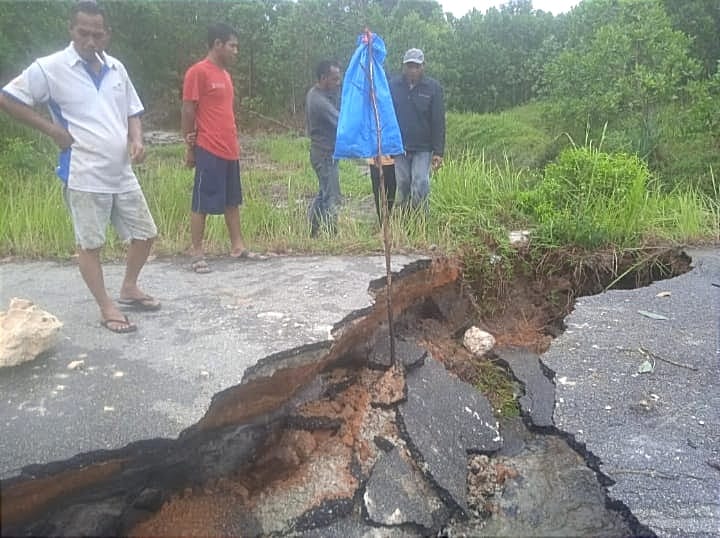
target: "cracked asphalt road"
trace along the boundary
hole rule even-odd
[[[383,256],[351,257],[322,257],[274,257],[264,261],[212,260],[213,272],[202,276],[189,271],[187,261],[153,261],[144,268],[140,282],[144,289],[164,303],[160,312],[127,313],[140,329],[128,335],[113,334],[100,326],[99,312],[74,263],[48,262],[8,263],[0,265],[0,309],[6,309],[11,297],[27,298],[58,317],[64,324],[57,346],[31,362],[0,370],[0,478],[9,478],[25,465],[65,459],[81,452],[122,447],[131,442],[152,437],[174,437],[203,416],[213,394],[240,382],[245,369],[270,354],[330,338],[330,328],[349,313],[372,304],[367,289],[370,281],[386,274]],[[116,297],[125,265],[105,264],[106,286]],[[393,256],[393,270],[398,270],[415,258]],[[83,369],[70,370],[66,367],[73,360],[85,360]]]
[[[147,291],[164,301],[161,312],[132,315],[141,329],[134,335],[115,335],[99,327],[98,312],[74,265],[45,262],[0,264],[0,305],[15,296],[31,299],[66,323],[56,349],[27,364],[0,370],[0,425],[0,479],[14,475],[23,465],[67,458],[84,451],[120,447],[138,439],[162,436],[172,437],[201,417],[214,393],[239,382],[245,369],[268,354],[328,338],[331,326],[352,311],[370,304],[367,282],[384,274],[384,259],[379,257],[274,258],[264,262],[217,260],[211,275],[196,275],[172,260],[151,262],[142,275]],[[691,250],[695,268],[685,275],[631,291],[614,291],[580,299],[566,320],[567,328],[541,359],[555,374],[556,397],[553,421],[597,458],[597,469],[613,481],[608,495],[628,507],[641,523],[660,536],[720,536],[720,287],[720,250]],[[107,266],[107,285],[116,291],[122,275],[122,265]],[[67,370],[68,362],[83,358],[84,370]],[[394,270],[413,259],[395,256]],[[640,311],[660,314],[668,319],[649,318]],[[653,371],[640,372],[648,359]]]
[[[565,319],[567,329],[540,359],[555,373],[556,392],[555,425],[572,436],[599,459],[599,470],[615,482],[609,489],[610,497],[625,504],[640,521],[660,536],[720,536],[720,289],[711,285],[720,281],[720,249],[690,251],[695,269],[679,277],[654,283],[648,287],[626,291],[614,291],[579,299],[573,312]],[[639,312],[658,314],[668,319],[654,319]]]

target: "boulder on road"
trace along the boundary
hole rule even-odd
[[[32,360],[55,344],[62,324],[55,316],[41,309],[29,300],[14,297],[10,302],[7,312],[0,312],[0,367],[13,366]]]

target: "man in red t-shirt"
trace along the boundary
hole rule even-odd
[[[191,240],[192,270],[198,273],[207,273],[211,271],[204,257],[203,240],[207,214],[224,214],[231,243],[231,258],[249,258],[252,254],[245,248],[240,229],[239,207],[243,200],[239,169],[239,145],[234,113],[234,91],[231,77],[227,69],[236,59],[238,52],[238,34],[231,26],[218,22],[208,27],[208,43],[209,51],[206,58],[190,67],[184,76],[181,123],[183,136],[187,144],[186,163],[190,168],[195,167],[191,220]]]

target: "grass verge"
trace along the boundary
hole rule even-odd
[[[499,164],[467,152],[448,158],[444,167],[431,177],[430,214],[392,214],[393,248],[399,252],[438,250],[449,254],[466,251],[468,245],[506,245],[508,229],[540,228],[539,240],[549,246],[577,245],[597,246],[598,231],[613,230],[601,237],[603,245],[633,246],[662,243],[698,243],[716,241],[720,238],[720,196],[714,197],[691,186],[678,188],[668,193],[655,188],[640,164],[578,147],[547,167],[544,175],[513,166],[509,159]],[[378,252],[382,249],[381,233],[375,212],[367,166],[357,161],[341,161],[341,185],[344,197],[337,235],[310,239],[306,212],[317,190],[317,180],[308,162],[307,139],[288,136],[263,137],[246,144],[242,173],[245,203],[242,209],[242,227],[247,242],[252,249],[282,253],[357,253]],[[61,194],[61,184],[52,174],[53,151],[39,140],[6,144],[0,154],[0,227],[4,232],[0,238],[0,256],[67,258],[75,252],[73,234]],[[149,148],[146,162],[135,168],[160,231],[154,253],[161,255],[182,254],[189,245],[189,211],[193,172],[182,166],[182,146],[158,146]],[[219,255],[228,251],[228,240],[223,217],[208,217],[206,240],[208,253]],[[107,259],[121,256],[125,248],[111,232],[104,255]]]

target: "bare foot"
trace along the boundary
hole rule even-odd
[[[114,304],[112,304],[105,308],[101,309],[101,325],[113,332],[118,333],[127,333],[137,331],[137,326],[129,321],[126,315],[121,312]]]
[[[203,257],[197,257],[193,258],[190,266],[191,271],[198,274],[206,274],[212,272],[212,271],[207,262]]]
[[[149,311],[153,311],[160,310],[162,303],[150,295],[144,292],[136,285],[132,286],[124,286],[121,288],[119,301],[120,305],[138,310]]]
[[[121,334],[125,334],[137,331],[137,326],[133,323],[128,320],[127,316],[123,315],[121,319],[103,319],[100,324],[112,332]]]
[[[120,291],[120,300],[143,300],[151,296],[144,292],[136,285],[124,285]]]
[[[236,246],[231,249],[230,256],[234,258],[238,258],[242,256],[244,252],[248,251],[247,250],[243,243],[238,246]]]

